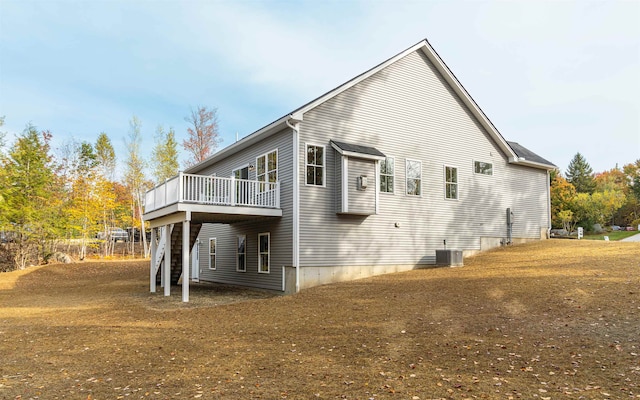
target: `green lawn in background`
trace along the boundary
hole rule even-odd
[[[637,231],[613,231],[611,232],[607,232],[596,234],[586,234],[584,237],[585,240],[604,240],[604,236],[608,236],[610,241],[615,241],[623,239],[634,235],[640,233]]]

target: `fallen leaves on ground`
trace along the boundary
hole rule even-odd
[[[552,240],[494,250],[465,260],[464,268],[423,269],[308,289],[291,296],[223,285],[193,285],[189,304],[180,303],[180,287],[173,287],[171,298],[148,292],[148,261],[90,262],[68,265],[52,265],[18,273],[0,273],[0,399],[189,399],[278,399],[336,398],[355,399],[478,399],[640,398],[640,245],[633,243],[558,241]]]

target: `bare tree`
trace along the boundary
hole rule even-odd
[[[128,149],[128,156],[126,161],[125,180],[127,186],[132,196],[132,225],[136,220],[136,210],[139,218],[141,231],[144,247],[144,254],[146,257],[149,253],[146,239],[144,222],[142,218],[142,197],[147,187],[147,183],[144,173],[144,169],[146,165],[140,154],[140,146],[142,138],[141,133],[141,121],[134,115],[130,122],[130,129],[128,138],[125,142]],[[134,243],[134,239],[130,242]]]
[[[187,128],[188,138],[183,141],[183,146],[185,150],[189,152],[191,157],[185,161],[185,166],[188,167],[203,161],[208,157],[213,154],[221,140],[219,136],[218,126],[217,109],[213,108],[209,109],[205,106],[198,106],[194,111],[193,107],[189,116],[185,117],[185,121],[191,125]]]

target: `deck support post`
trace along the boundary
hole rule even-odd
[[[157,250],[156,231],[157,228],[151,228],[151,250],[150,273],[150,292],[155,293],[156,291],[156,276],[157,272],[156,267],[156,259],[157,255],[156,254]]]
[[[172,249],[171,242],[171,232],[170,225],[167,225],[164,227],[165,241],[164,267],[163,269],[164,287],[164,296],[170,296],[171,282],[171,253]]]
[[[187,219],[183,221],[182,248],[182,302],[189,302],[189,279],[190,263],[189,250],[190,228],[189,213],[187,213]]]

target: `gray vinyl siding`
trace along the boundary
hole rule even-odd
[[[334,155],[333,160],[334,158],[334,169],[335,173],[333,176],[334,180],[332,186],[330,186],[325,182],[326,186],[330,188],[334,188],[335,192],[335,212],[338,213],[342,212],[344,210],[342,198],[342,162],[340,156]],[[335,151],[329,147],[331,150],[328,151],[331,153],[335,153]],[[328,172],[326,175],[325,180],[329,177],[330,173]]]
[[[421,51],[416,51],[306,113],[301,124],[301,143],[310,142],[328,145],[331,139],[373,147],[395,158],[395,194],[380,193],[379,215],[364,216],[338,215],[334,212],[340,199],[339,155],[334,151],[327,151],[326,165],[336,167],[327,169],[325,188],[300,185],[300,266],[381,265],[422,264],[431,262],[445,239],[449,248],[467,250],[480,249],[480,237],[506,237],[506,207],[512,207],[514,214],[513,237],[540,238],[540,230],[546,228],[548,221],[546,171],[510,165],[507,159]],[[421,196],[406,196],[405,159],[422,161]],[[444,165],[458,167],[458,200],[445,200]],[[474,174],[474,161],[493,163],[493,176]],[[304,159],[304,145],[299,146],[300,159]],[[370,177],[369,188],[379,190],[374,183]]]
[[[375,183],[375,162],[371,160],[366,160],[349,157],[348,162],[348,179],[347,183],[348,193],[348,212],[356,214],[375,214],[375,192],[377,189]],[[368,180],[368,187],[363,190],[359,190],[358,179],[361,176],[366,176]],[[335,183],[340,186],[339,180]]]
[[[280,183],[280,199],[283,216],[279,218],[267,218],[232,224],[204,224],[199,234],[200,244],[200,280],[250,286],[278,290],[282,290],[282,266],[292,266],[293,221],[292,216],[293,182],[293,166],[292,131],[286,129],[253,145],[246,149],[222,160],[195,174],[230,177],[233,170],[249,165],[255,165],[255,169],[249,172],[249,179],[255,180],[257,168],[256,158],[277,148],[278,154],[278,179]],[[270,274],[258,273],[258,234],[270,232]],[[246,235],[246,272],[236,272],[236,257],[237,235]],[[211,236],[217,238],[217,267],[215,271],[209,270],[208,240]]]

